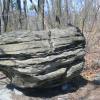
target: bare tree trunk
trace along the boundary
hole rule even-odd
[[[38,0],[38,30],[43,30],[44,28],[44,6],[45,0]]]
[[[48,12],[48,23],[50,28],[53,28],[53,25],[51,17],[51,13],[50,9],[49,0],[46,0]]]
[[[67,24],[70,23],[69,13],[68,0],[64,0],[64,13],[65,21]]]
[[[37,19],[37,29],[40,30],[44,30],[44,6],[45,0],[38,0],[38,5],[36,6],[32,0],[29,1],[32,3],[33,8],[36,12],[38,16]]]
[[[97,11],[96,10],[95,14],[92,24],[90,32],[91,31],[92,33],[94,25],[97,19],[98,11],[99,13],[100,6],[98,6]]]
[[[52,26],[54,29],[55,25],[55,7],[54,0],[51,0],[51,6],[52,4],[51,8],[52,12],[51,14],[52,18],[51,16]]]
[[[4,30],[6,33],[7,29],[8,20],[8,16],[9,10],[10,0],[3,0],[3,9],[2,16],[4,24]]]
[[[21,16],[22,18],[21,6],[21,1],[19,0],[17,0],[18,9],[19,19],[20,27],[22,30],[22,19]]]
[[[89,23],[90,15],[89,14],[91,11],[92,10],[91,7],[93,3],[93,0],[85,0],[84,4],[85,2],[85,6],[83,12],[83,16],[82,20],[83,18],[82,23],[82,29],[81,29],[83,33],[85,29],[85,32],[88,28],[88,32],[89,30],[90,25],[87,23]],[[87,25],[87,29],[86,29],[85,25]],[[87,21],[86,22],[86,20],[87,20]]]
[[[56,25],[55,26],[59,28],[61,23],[61,0],[54,0],[55,8],[55,23]]]
[[[0,36],[1,34],[1,17],[0,19]]]
[[[2,11],[2,7],[1,0],[0,1],[0,36],[1,34],[1,21]]]
[[[25,29],[27,29],[27,0],[24,0],[23,2],[24,6],[24,10],[25,20]]]

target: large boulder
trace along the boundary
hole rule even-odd
[[[0,70],[4,73],[10,78],[12,83],[20,87],[37,87],[44,88],[56,86],[61,84],[67,81],[69,81],[73,78],[78,76],[83,68],[84,64],[84,60],[85,50],[84,51],[85,45],[85,39],[83,35],[78,28],[71,26],[70,26],[65,29],[52,29],[48,31],[16,31],[5,33],[4,32],[1,36],[0,34]]]

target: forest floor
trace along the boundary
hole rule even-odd
[[[74,86],[73,83],[67,83],[59,87],[53,88],[54,89],[42,90],[34,90],[28,89],[24,90],[24,94],[20,92],[15,89],[13,89],[13,91],[10,90],[5,87],[7,82],[8,82],[8,79],[5,78],[2,73],[0,73],[0,77],[3,77],[0,80],[0,100],[100,100],[100,33],[97,33],[94,32],[90,33],[85,33],[85,37],[87,41],[86,49],[85,62],[85,67],[83,71],[80,75],[80,77],[76,80],[72,82],[74,82]]]

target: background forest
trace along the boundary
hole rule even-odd
[[[22,30],[20,29],[29,30],[41,30],[55,28],[55,27],[62,28],[66,28],[67,24],[71,24],[76,26],[80,28],[81,30],[86,32],[89,31],[99,31],[100,29],[99,25],[100,23],[100,9],[99,11],[100,5],[100,0],[0,0],[0,32],[6,32],[16,30]]]

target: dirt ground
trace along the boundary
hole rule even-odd
[[[84,79],[81,76],[78,80],[77,78],[77,82],[76,80],[72,83],[67,83],[61,86],[55,88],[49,89],[42,89],[44,90],[38,89],[32,89],[26,88],[28,89],[22,89],[12,86],[7,86],[7,87],[10,91],[3,90],[3,94],[0,94],[0,98],[1,96],[0,100],[100,100],[100,84],[98,84],[94,82],[88,81]],[[2,89],[0,91],[4,88],[2,84],[2,88],[1,86]],[[16,91],[17,89],[17,93]]]

